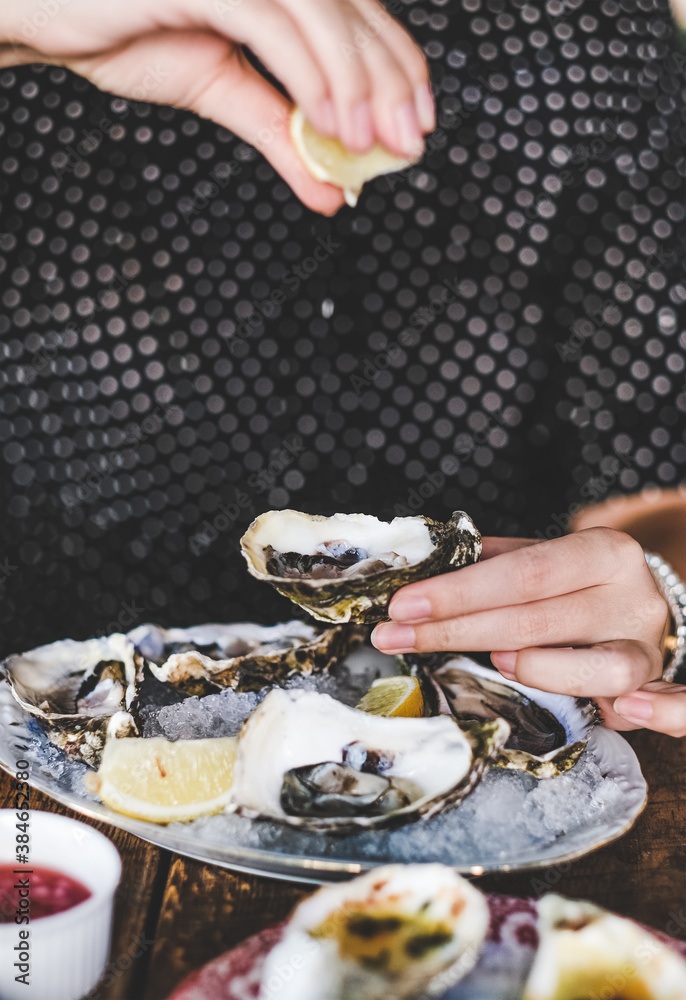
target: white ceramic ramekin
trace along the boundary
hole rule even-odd
[[[31,810],[29,816],[30,862],[27,866],[16,864],[17,869],[43,866],[64,872],[84,884],[92,893],[90,897],[68,911],[30,921],[28,945],[29,986],[14,978],[22,973],[15,965],[20,954],[16,949],[21,942],[18,931],[28,929],[13,922],[0,924],[0,1000],[78,1000],[94,988],[103,973],[109,955],[114,897],[121,873],[121,863],[118,851],[106,837],[91,827],[61,815]],[[0,864],[14,863],[16,859],[17,813],[13,810],[0,810]]]

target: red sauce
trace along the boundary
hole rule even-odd
[[[69,910],[90,897],[92,893],[85,885],[65,873],[41,866],[6,864],[0,864],[0,924],[14,922],[18,911],[24,914],[25,903],[20,905],[21,898],[28,899],[30,906],[28,913],[31,921]],[[28,896],[24,895],[26,891],[26,880],[28,880]]]

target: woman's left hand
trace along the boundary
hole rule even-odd
[[[492,661],[502,675],[534,688],[595,699],[609,728],[617,729],[649,728],[678,737],[686,735],[686,687],[662,682],[664,638],[669,620],[669,610],[653,579],[639,544],[624,532],[598,526],[548,541],[484,537],[482,562],[410,585],[395,593],[389,608],[391,622],[378,624],[372,636],[373,644],[384,653],[492,650]]]

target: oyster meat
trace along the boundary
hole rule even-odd
[[[426,718],[379,717],[345,705],[327,695],[309,691],[273,689],[245,723],[238,739],[231,805],[245,816],[269,818],[304,828],[345,833],[360,829],[401,824],[457,805],[476,786],[489,762],[497,756],[509,733],[509,725],[500,719],[462,730],[455,721],[445,716]]]
[[[109,636],[82,641],[64,640],[42,646],[28,652],[12,655],[3,662],[0,668],[7,680],[13,695],[22,708],[34,716],[45,730],[49,739],[73,758],[94,767],[98,762],[107,736],[130,736],[139,733],[135,717],[143,663],[131,640],[120,632]]]
[[[282,684],[291,677],[321,672],[340,660],[362,642],[367,631],[361,627],[321,629],[304,622],[295,620],[268,627],[252,623],[208,624],[187,628],[166,629],[152,624],[141,625],[129,633],[129,637],[148,662],[153,675],[160,681],[171,684],[186,694],[202,696],[226,688],[242,691],[261,689],[265,686]]]
[[[467,657],[453,656],[436,669],[425,668],[424,676],[437,690],[444,711],[448,711],[461,724],[490,721],[499,718],[505,719],[510,727],[510,735],[495,763],[499,766],[526,771],[536,778],[545,778],[559,775],[574,766],[586,746],[593,726],[599,722],[596,708],[590,701],[533,689],[504,678],[493,669],[481,666]]]
[[[252,575],[271,584],[281,593],[322,621],[375,623],[387,617],[388,603],[401,586],[478,561],[481,550],[481,536],[467,514],[458,510],[446,524],[422,516],[394,518],[390,523],[365,514],[335,514],[331,518],[288,510],[263,512],[250,526],[241,540],[242,551]]]
[[[466,975],[475,964],[489,926],[489,910],[483,894],[449,868],[438,864],[382,866],[349,882],[323,887],[298,905],[291,917],[282,940],[268,954],[263,968],[260,1000],[271,1000],[277,993],[282,1000],[407,1000],[412,997],[441,995]]]
[[[538,925],[540,942],[523,996],[523,1000],[595,1000],[600,997],[621,1000],[683,1000],[686,996],[686,960],[644,928],[630,920],[617,916],[588,902],[571,900],[552,894],[543,897],[538,904]]]

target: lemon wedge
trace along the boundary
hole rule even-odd
[[[86,776],[86,787],[114,810],[129,817],[162,824],[191,820],[199,816],[219,812],[227,805],[232,789],[236,739],[227,738],[169,741],[162,737],[109,739],[106,743],[98,773]]]
[[[371,714],[387,717],[401,717],[418,718],[424,716],[424,702],[419,682],[415,677],[405,676],[395,676],[386,678],[381,678],[373,682],[371,688],[363,697],[356,707]]]
[[[338,140],[323,136],[307,121],[301,109],[296,107],[291,116],[290,125],[291,137],[295,148],[311,175],[317,180],[330,183],[343,189],[346,203],[354,207],[364,184],[375,177],[402,170],[416,163],[422,156],[406,159],[397,156],[378,144],[366,153],[360,154],[350,151]]]

